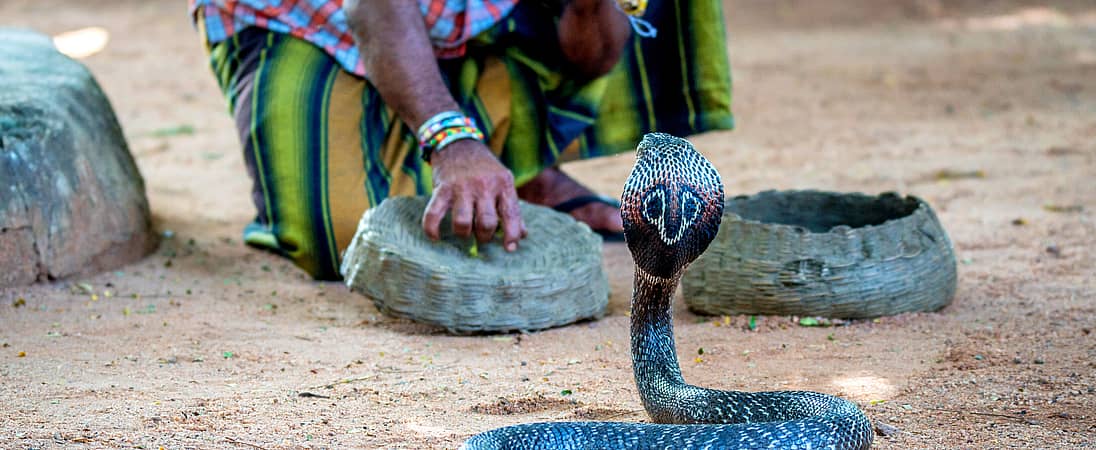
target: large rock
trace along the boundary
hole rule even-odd
[[[56,51],[48,37],[33,32],[0,28],[0,287],[56,279],[110,269],[142,257],[155,246],[155,237],[151,234],[149,210],[142,179],[129,152],[116,117],[97,83],[83,66]]]

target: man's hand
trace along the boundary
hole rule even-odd
[[[422,226],[427,236],[435,240],[440,238],[440,224],[447,212],[451,211],[453,231],[457,236],[466,237],[474,235],[479,242],[489,242],[498,229],[502,229],[504,248],[508,251],[516,250],[518,240],[526,236],[526,230],[521,217],[513,176],[496,158],[482,142],[467,139],[454,142],[432,156],[434,191],[424,213]]]
[[[460,110],[443,81],[425,27],[418,3],[405,0],[344,0],[349,26],[363,53],[363,61],[367,75],[384,100],[411,129],[415,129],[439,112]],[[447,212],[452,211],[454,233],[463,237],[474,235],[481,242],[489,241],[501,224],[504,246],[509,251],[516,250],[518,240],[525,236],[512,174],[500,163],[483,143],[472,140],[460,140],[431,155],[435,189],[423,217],[423,230],[432,239],[440,239],[440,223]]]

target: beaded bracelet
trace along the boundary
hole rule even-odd
[[[464,139],[484,140],[484,135],[475,124],[474,120],[457,111],[445,111],[430,118],[418,128],[418,137],[423,160],[429,162],[432,155],[451,143]]]
[[[462,113],[458,111],[445,111],[435,115],[428,119],[418,128],[417,133],[420,143],[426,140],[431,136],[446,127],[458,124],[471,125],[471,119],[467,117]]]
[[[468,138],[482,141],[484,136],[481,131],[474,127],[466,126],[457,126],[444,129],[430,138],[422,147],[425,149],[429,149],[432,153],[440,150],[447,145],[458,140]]]

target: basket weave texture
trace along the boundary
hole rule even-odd
[[[478,246],[478,257],[468,254],[473,240],[453,237],[448,217],[442,224],[442,240],[435,242],[426,237],[421,226],[421,218],[428,199],[424,197],[397,197],[388,199],[363,215],[356,233],[343,258],[341,272],[349,288],[372,299],[382,313],[439,326],[457,334],[535,330],[565,325],[579,320],[604,316],[607,308],[609,287],[602,265],[601,238],[569,215],[522,202],[521,211],[528,233],[514,253],[505,252],[498,239]]]
[[[751,196],[740,196],[727,200],[720,230],[708,250],[686,270],[682,283],[685,301],[694,312],[713,315],[756,314],[815,316],[838,318],[869,318],[914,311],[935,311],[949,304],[954,295],[957,281],[955,255],[950,241],[929,204],[913,196],[901,197],[891,192],[876,196],[815,191],[767,191]]]

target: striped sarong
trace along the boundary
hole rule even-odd
[[[256,219],[244,229],[244,242],[286,256],[316,279],[338,279],[340,253],[348,246],[362,213],[390,196],[427,195],[432,191],[430,167],[422,161],[414,134],[383,102],[377,90],[366,80],[352,75],[321,49],[291,36],[252,27],[239,31],[223,42],[207,46],[213,70],[236,121],[248,171],[254,182],[252,197],[257,210]],[[720,0],[652,1],[645,18],[658,28],[657,38],[632,37],[619,64],[607,75],[592,81],[578,82],[570,78],[556,36],[556,18],[534,1],[520,2],[505,20],[468,42],[463,58],[438,60],[445,81],[460,107],[481,126],[500,161],[512,171],[519,186],[546,168],[569,160],[601,156],[632,150],[643,134],[654,130],[682,136],[732,127],[730,74]]]

